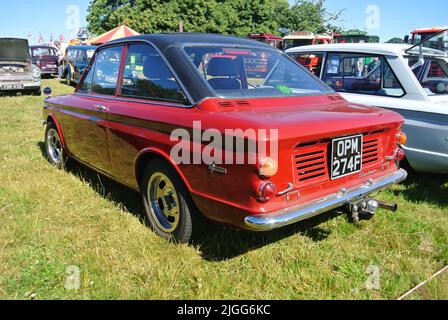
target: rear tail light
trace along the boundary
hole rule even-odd
[[[265,203],[269,201],[277,195],[277,187],[274,183],[270,182],[264,182],[260,187],[258,194],[257,200],[262,203]]]
[[[263,177],[271,177],[277,174],[278,170],[278,163],[275,159],[268,157],[260,159],[259,175]]]
[[[404,132],[400,131],[401,132],[397,133],[396,139],[397,137],[397,144],[401,145],[403,145],[401,146],[406,145],[408,139],[406,134]]]

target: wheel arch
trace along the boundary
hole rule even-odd
[[[49,113],[46,120],[47,126],[50,122],[54,123],[59,133],[60,137],[62,143],[64,148],[68,151],[67,148],[65,141],[64,135],[61,127],[59,122],[55,116],[53,115],[55,114]]]
[[[147,164],[151,161],[155,159],[161,159],[167,162],[177,173],[181,179],[188,191],[190,192],[192,191],[191,187],[186,178],[178,166],[171,158],[171,157],[161,150],[156,148],[146,148],[140,152],[136,159],[135,164],[135,174],[138,186],[141,188],[141,179],[143,178],[143,174]]]

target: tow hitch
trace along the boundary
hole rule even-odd
[[[380,208],[394,212],[398,211],[398,205],[394,203],[388,203],[369,198],[365,198],[360,200],[353,202],[348,205],[348,209],[351,215],[351,218],[354,223],[359,223],[360,219],[369,220],[374,217],[378,209]]]

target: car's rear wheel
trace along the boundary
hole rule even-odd
[[[193,234],[199,226],[197,222],[196,208],[186,188],[176,172],[167,162],[158,159],[150,162],[144,171],[141,188],[146,214],[150,226],[160,237],[180,243],[187,243],[191,241]]]
[[[45,136],[45,145],[46,155],[49,162],[57,168],[62,169],[66,166],[67,161],[67,157],[63,146],[59,131],[56,126],[53,122],[49,122],[46,129]]]

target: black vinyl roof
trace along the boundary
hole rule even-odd
[[[257,47],[264,49],[275,49],[275,48],[266,44],[249,39],[239,37],[205,33],[161,33],[157,34],[152,34],[133,36],[109,42],[105,45],[108,45],[119,42],[136,41],[142,40],[150,42],[159,48],[159,50],[164,51],[171,46],[175,46],[185,44],[208,44],[206,43],[214,44],[233,45]]]
[[[161,52],[186,90],[193,103],[199,102],[201,100],[208,97],[216,97],[216,94],[206,82],[185,54],[183,54],[181,47],[185,45],[219,45],[235,47],[249,47],[270,50],[281,51],[271,46],[254,40],[231,36],[226,36],[217,34],[199,33],[161,33],[157,34],[151,34],[128,37],[108,42],[99,48],[117,44],[142,41],[151,43],[154,46]]]

